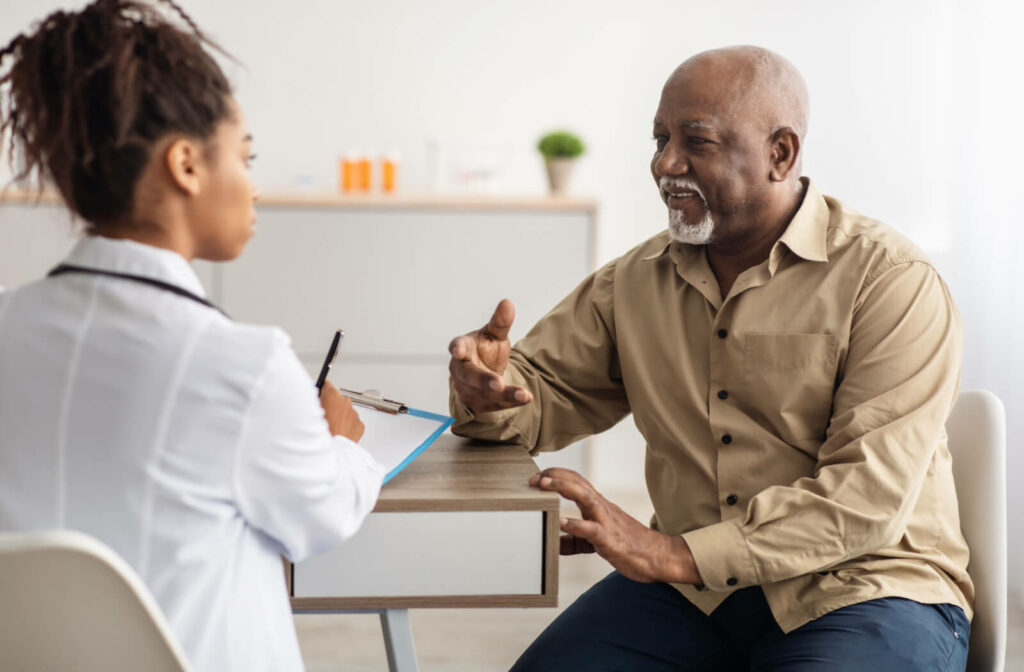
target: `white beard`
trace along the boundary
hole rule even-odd
[[[672,239],[685,244],[696,245],[706,245],[713,241],[715,224],[711,217],[710,213],[706,211],[703,219],[697,224],[686,224],[684,212],[680,209],[669,208],[669,232]]]
[[[671,178],[663,175],[658,181],[659,187],[663,191],[687,189],[693,192],[701,199],[705,209],[705,214],[702,220],[695,224],[688,224],[685,220],[684,212],[680,209],[669,208],[669,232],[672,239],[685,244],[696,245],[708,245],[713,239],[715,224],[707,208],[706,200],[699,186],[691,179],[684,177]]]

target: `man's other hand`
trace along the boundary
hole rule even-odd
[[[327,422],[332,435],[345,437],[355,442],[359,441],[363,436],[365,428],[353,406],[349,398],[341,394],[335,386],[328,381],[325,381],[320,396],[320,401],[325,413]]]
[[[511,346],[508,334],[514,320],[515,312],[513,302],[504,298],[498,305],[489,321],[482,329],[454,338],[448,347],[451,355],[449,368],[455,390],[462,404],[476,413],[500,410],[524,405],[532,401],[532,393],[523,387],[506,385],[503,375],[508,363]]]
[[[560,553],[564,555],[586,552],[595,552],[606,560],[623,575],[638,582],[656,582],[699,584],[701,580],[691,553],[682,537],[672,537],[651,529],[626,513],[595,490],[589,482],[575,471],[552,467],[536,474],[529,480],[530,484],[543,490],[556,492],[577,505],[582,513],[583,519],[561,518],[561,528],[564,533],[560,543]]]

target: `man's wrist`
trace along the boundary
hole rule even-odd
[[[664,582],[669,583],[687,584],[696,585],[702,583],[701,578],[692,554],[683,537],[665,535],[669,542],[670,552],[666,555],[670,560],[664,568]]]

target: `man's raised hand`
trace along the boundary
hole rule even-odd
[[[448,347],[451,355],[449,368],[455,390],[463,404],[475,413],[479,413],[521,406],[533,400],[529,390],[522,387],[506,385],[503,375],[508,363],[511,346],[508,336],[515,314],[514,305],[509,299],[503,299],[497,306],[488,323],[482,329],[454,338]]]

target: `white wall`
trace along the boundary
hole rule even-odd
[[[1024,378],[1022,277],[1013,267],[1023,251],[1020,210],[1014,202],[1021,182],[1020,55],[1013,49],[1023,14],[1016,3],[985,0],[828,1],[824,0],[725,0],[717,2],[589,0],[441,1],[366,0],[182,0],[181,4],[246,67],[229,67],[256,138],[256,179],[266,190],[334,186],[337,155],[349,148],[397,149],[403,153],[402,181],[407,190],[422,190],[437,181],[427,143],[435,142],[447,157],[474,151],[487,164],[501,157],[504,191],[537,193],[544,189],[540,163],[532,147],[542,131],[564,125],[582,134],[589,147],[575,178],[575,191],[601,199],[600,261],[610,259],[661,228],[666,215],[649,176],[650,124],[664,79],[681,60],[704,48],[750,42],[783,52],[806,75],[813,103],[804,169],[824,190],[907,233],[930,252],[958,297],[968,332],[963,386],[993,388],[1007,401],[1010,417],[1011,526],[1018,531],[1024,497],[1024,461],[1020,454],[1024,395],[1015,389]],[[607,488],[626,488],[642,482],[642,444],[628,421],[599,444],[595,478]],[[0,41],[41,14],[50,3],[0,0]],[[1024,542],[1013,540],[1011,563],[1024,563]],[[451,325],[453,335],[477,325]]]

